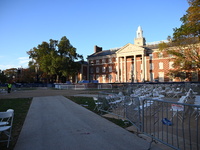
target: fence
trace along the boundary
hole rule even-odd
[[[167,101],[155,100],[146,99],[143,101],[142,108],[142,124],[141,131],[145,134],[158,141],[170,147],[175,149],[194,150],[194,149],[198,150],[200,147],[200,136],[199,125],[200,121],[199,119],[200,105],[196,105],[183,103],[171,102]],[[145,107],[149,102],[151,103],[149,107]]]
[[[98,84],[94,83],[84,84],[68,84],[56,83],[55,86],[56,89],[71,89],[78,90],[93,89],[112,89],[112,84]]]
[[[197,105],[185,103],[178,103],[178,102],[155,99],[148,99],[140,100],[138,97],[124,96],[120,94],[112,93],[100,92],[98,98],[98,107],[97,105],[98,110],[103,112],[112,114],[126,119],[132,123],[136,128],[140,132],[148,136],[154,140],[162,143],[174,149],[195,150],[200,149],[200,133],[199,128],[200,120],[199,115],[200,117],[200,105]]]

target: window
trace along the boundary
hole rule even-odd
[[[118,72],[118,66],[116,66],[116,72]]]
[[[153,54],[149,54],[150,61],[151,60],[153,59]]]
[[[90,73],[93,73],[94,71],[92,66],[90,69]]]
[[[96,60],[96,64],[99,64],[99,60]]]
[[[99,67],[96,67],[96,73],[99,73]]]
[[[173,66],[173,62],[169,62],[169,69],[173,69],[174,67]]]
[[[192,65],[193,69],[195,67],[197,67],[196,61],[192,61]]]
[[[104,65],[102,68],[102,72],[105,73],[106,71],[106,67]]]
[[[96,80],[99,80],[99,75],[96,75]]]
[[[172,54],[168,54],[168,58],[169,56],[170,58],[174,56]]]
[[[106,64],[106,59],[104,57],[102,60],[103,65],[105,62]]]
[[[198,72],[192,72],[192,76],[191,80],[194,81],[198,81]]]
[[[184,63],[182,61],[180,64],[181,67],[184,67]]]
[[[154,68],[154,64],[152,63],[150,63],[150,70],[153,70]]]
[[[163,69],[163,62],[160,62],[159,65],[159,69]]]
[[[143,70],[143,64],[140,65],[141,70]]]
[[[110,57],[108,60],[109,63],[112,63],[112,59]]]
[[[159,72],[158,74],[159,78],[159,82],[164,82],[164,72]]]
[[[141,72],[140,77],[140,81],[143,82],[143,74]]]
[[[112,81],[112,75],[109,75],[109,83],[113,82]]]
[[[90,75],[90,80],[93,80],[94,76],[92,75]]]
[[[107,82],[106,81],[106,75],[102,75],[103,83]]]
[[[109,66],[109,72],[112,72],[112,66]]]
[[[180,50],[180,53],[184,54],[184,50]]]
[[[131,64],[130,66],[130,70],[133,71],[134,71],[134,64]]]
[[[154,79],[154,73],[151,72],[150,75],[150,81],[152,81],[153,83]]]
[[[90,63],[92,66],[94,64],[93,60],[91,60]]]
[[[163,53],[158,53],[158,58],[163,58]]]

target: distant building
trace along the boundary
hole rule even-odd
[[[80,65],[80,69],[76,75],[77,76],[72,76],[70,81],[74,83],[78,83],[80,81],[84,80],[88,80],[89,77],[87,76],[88,74],[88,63],[85,61],[78,61],[77,63],[81,64]]]
[[[157,81],[161,82],[176,81],[181,81],[178,79],[174,79],[167,76],[169,69],[173,69],[173,62],[169,60],[172,56],[167,54],[166,52],[161,52],[156,48],[152,46],[147,46],[145,38],[143,36],[143,32],[141,27],[139,26],[136,32],[136,37],[134,40],[134,44],[129,43],[120,48],[113,49],[107,50],[102,50],[102,47],[94,46],[94,53],[87,57],[88,63],[88,71],[87,73],[90,81],[93,80],[97,80],[101,83],[113,83],[142,82],[147,81],[152,82]],[[198,73],[194,72],[191,81],[198,81]]]

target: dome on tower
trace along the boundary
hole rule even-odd
[[[140,27],[139,25],[137,30],[140,31],[138,30],[142,31],[141,25]]]

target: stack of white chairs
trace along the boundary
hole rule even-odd
[[[9,144],[11,140],[11,134],[13,122],[14,115],[14,111],[13,109],[9,109],[5,112],[0,112],[0,142],[7,142],[7,149],[9,146]],[[4,133],[7,137],[6,141],[5,139],[1,139],[3,135]]]

